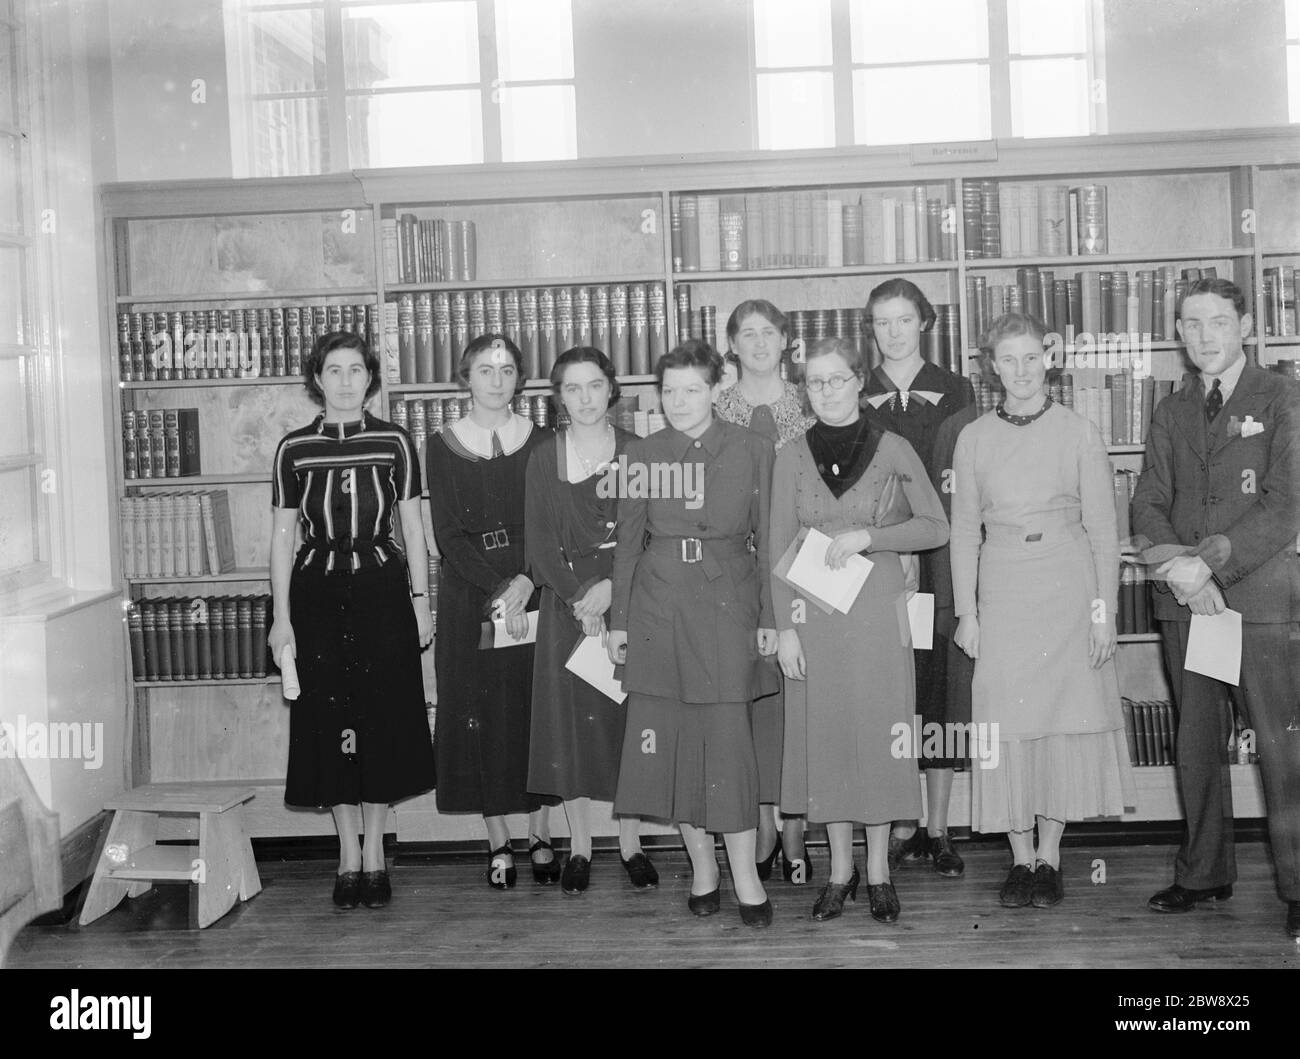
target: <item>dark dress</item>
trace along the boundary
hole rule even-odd
[[[527,468],[526,549],[529,570],[541,593],[533,682],[528,790],[539,795],[553,795],[567,800],[584,797],[612,802],[615,795],[626,716],[625,704],[617,703],[566,669],[567,659],[584,636],[581,624],[573,617],[572,608],[596,582],[612,577],[618,499],[612,482],[601,471],[580,482],[568,481],[567,435],[562,432],[537,444]],[[633,436],[615,428],[615,454],[624,452]]]
[[[935,474],[935,445],[940,427],[949,416],[974,403],[974,391],[970,381],[926,361],[911,383],[905,397],[879,365],[868,375],[863,393],[863,407],[868,418],[877,425],[901,436],[909,443],[931,475]],[[949,720],[947,665],[952,655],[945,647],[937,647],[929,651],[915,650],[916,680],[916,707],[924,723]],[[919,553],[919,593],[936,593],[936,550]],[[959,763],[947,758],[922,757],[921,767],[950,768]],[[956,714],[968,713],[969,707],[958,704]],[[960,684],[967,674],[959,673],[954,679]],[[938,627],[938,598],[936,598],[936,631]]]
[[[440,812],[493,816],[535,811],[544,801],[527,792],[528,750],[534,647],[530,644],[479,650],[482,625],[490,620],[491,605],[515,576],[525,571],[524,542],[525,471],[532,451],[545,435],[527,423],[527,433],[515,449],[486,459],[462,445],[452,427],[428,439],[426,460],[433,525],[441,562],[438,593],[438,629],[435,645],[438,698],[434,742],[438,771],[437,806]],[[527,607],[535,611],[539,599],[535,592]]]
[[[421,671],[419,638],[403,553],[392,532],[398,501],[419,498],[419,463],[411,440],[401,428],[366,414],[358,422],[326,424],[322,417],[282,438],[273,463],[273,507],[298,509],[305,540],[294,561],[289,596],[301,695],[290,707],[290,739],[285,799],[288,805],[319,808],[364,803],[389,804],[433,788],[435,775]]]
[[[671,820],[726,834],[756,828],[759,798],[749,703],[776,690],[776,670],[759,659],[756,633],[759,628],[774,628],[768,571],[767,528],[774,447],[770,442],[752,431],[715,419],[698,440],[670,427],[628,444],[628,473],[620,503],[610,628],[628,632],[627,661],[622,679],[630,697],[615,808],[617,814]],[[641,468],[656,472],[647,495],[632,472]],[[676,475],[678,488],[663,488]]]

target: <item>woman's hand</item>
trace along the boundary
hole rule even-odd
[[[905,600],[909,600],[919,592],[919,557],[914,553],[905,553],[900,556],[903,568],[905,595]]]
[[[1098,622],[1094,621],[1090,625],[1089,648],[1089,660],[1092,668],[1098,669],[1113,657],[1116,649],[1117,640],[1116,627],[1113,621]]]
[[[414,613],[416,618],[419,643],[422,649],[428,646],[433,637],[434,624],[430,606],[427,598],[421,597],[412,599]]]
[[[573,607],[574,616],[579,622],[589,617],[597,618],[606,613],[610,608],[612,599],[612,581],[606,578],[593,585]]]
[[[585,636],[600,636],[603,634],[605,627],[603,616],[597,614],[596,616],[584,617],[580,619],[583,630]]]
[[[510,585],[493,604],[493,619],[508,619],[523,613],[534,589],[532,583],[525,575],[521,574],[515,576]]]
[[[825,560],[828,567],[837,570],[843,568],[850,557],[869,548],[871,541],[871,533],[866,529],[843,532],[835,537],[832,543],[827,549]]]
[[[757,645],[760,656],[769,656],[775,653],[777,648],[777,633],[775,629],[769,629],[761,628],[757,630]]]
[[[509,636],[516,641],[522,640],[528,633],[528,619],[526,613],[522,612],[505,618],[505,627]]]
[[[282,657],[283,649],[287,645],[293,648],[292,655],[296,660],[296,643],[293,630],[289,620],[274,620],[268,635],[268,643],[273,659],[278,666]]]
[[[804,655],[797,631],[792,629],[781,631],[778,638],[777,657],[781,669],[787,679],[796,680],[804,680],[806,673],[806,664]]]
[[[606,649],[611,662],[616,665],[626,664],[627,643],[628,637],[626,630],[609,630],[606,639]]]
[[[966,615],[959,619],[956,631],[953,637],[954,643],[973,660],[979,658],[979,647],[980,631],[978,619],[973,615]]]

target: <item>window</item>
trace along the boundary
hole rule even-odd
[[[49,358],[42,355],[37,325],[36,283],[41,265],[35,248],[34,195],[36,187],[31,158],[31,131],[35,123],[27,84],[26,37],[21,4],[0,0],[0,274],[5,280],[0,285],[0,390],[8,410],[0,420],[0,596],[49,577],[49,509],[42,487],[45,377]]]
[[[1103,77],[1101,0],[908,0],[752,0],[756,121],[759,149],[901,144],[1017,137],[1074,136],[1105,132]]]
[[[1285,13],[1286,51],[1289,106],[1289,121],[1293,123],[1300,122],[1300,0],[1286,0]]]
[[[363,168],[576,158],[576,109],[570,0],[296,0],[226,0],[226,29],[235,174],[245,176],[294,175]]]

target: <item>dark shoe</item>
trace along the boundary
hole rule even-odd
[[[846,900],[855,902],[860,880],[860,874],[855,864],[850,880],[845,885],[827,881],[813,908],[812,919],[819,921],[824,921],[839,917],[842,913],[844,904]]]
[[[529,853],[534,879],[539,885],[551,885],[560,879],[561,869],[558,859],[555,855],[551,843],[539,839],[529,846]],[[541,850],[550,851],[552,855],[549,861],[540,862],[533,859],[534,854]]]
[[[771,901],[769,899],[758,905],[739,904],[740,917],[743,924],[752,927],[765,927],[770,926],[773,918]]]
[[[813,875],[813,867],[810,855],[806,847],[802,856],[791,859],[782,850],[782,871],[785,881],[794,885],[806,885],[810,883]]]
[[[904,867],[920,864],[930,856],[930,839],[924,827],[920,827],[907,839],[902,841],[900,863]]]
[[[688,908],[694,915],[702,917],[712,915],[718,912],[720,908],[720,886],[710,892],[702,895],[690,895],[688,899]]]
[[[341,908],[351,909],[356,907],[361,899],[361,871],[347,871],[336,875],[333,893],[333,901],[335,905]]]
[[[363,872],[361,877],[360,890],[361,901],[369,908],[378,908],[386,906],[391,900],[392,893],[390,880],[386,869],[373,872]]]
[[[632,886],[637,889],[645,889],[657,887],[659,877],[657,872],[647,855],[642,852],[637,852],[630,858],[625,860],[620,856],[621,863],[627,873]]]
[[[515,887],[517,880],[517,871],[513,861],[512,851],[509,842],[501,847],[490,852],[489,857],[488,883],[491,888],[502,890]],[[509,863],[504,859],[510,857]]]
[[[946,832],[938,836],[929,837],[930,854],[932,858],[935,870],[941,876],[952,878],[961,877],[964,873],[964,861],[956,852],[949,836]]]
[[[590,860],[584,856],[571,854],[566,860],[560,879],[562,891],[569,896],[579,894],[587,890],[590,879]],[[535,865],[534,871],[538,870]]]
[[[1286,918],[1286,930],[1289,935],[1293,937],[1300,938],[1300,901],[1292,901],[1288,903],[1288,910]]]
[[[1061,871],[1039,860],[1034,871],[1030,895],[1030,903],[1037,908],[1049,908],[1063,900],[1063,879]]]
[[[769,880],[771,875],[774,861],[777,856],[781,851],[780,836],[778,834],[773,848],[766,858],[756,861],[757,872],[760,880],[765,882]]]
[[[900,904],[892,882],[887,882],[883,884],[868,884],[867,888],[871,914],[873,918],[880,922],[887,923],[895,922],[899,918],[900,910]]]
[[[1229,899],[1232,895],[1232,885],[1200,890],[1188,889],[1176,883],[1170,887],[1155,894],[1148,902],[1148,907],[1152,910],[1164,913],[1177,913],[1190,911],[1199,903],[1205,901]]]
[[[1026,865],[1017,864],[1012,867],[999,894],[1000,903],[1003,907],[1012,908],[1025,907],[1031,904],[1034,879],[1033,869]]]
[[[891,831],[888,841],[887,864],[891,873],[901,867],[904,844],[904,840],[900,839]]]

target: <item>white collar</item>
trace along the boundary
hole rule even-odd
[[[485,459],[492,458],[492,430],[478,426],[469,416],[452,423],[451,429],[462,446],[475,455]],[[512,412],[510,420],[495,430],[505,456],[515,452],[526,442],[533,429],[532,421]]]

